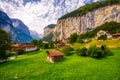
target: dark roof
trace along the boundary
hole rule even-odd
[[[111,36],[120,36],[120,33],[116,33],[118,34],[114,34]]]
[[[11,46],[14,47],[37,47],[35,45],[27,44],[22,44],[16,43],[12,43]]]
[[[51,50],[53,51],[47,51],[48,55],[49,56],[53,57],[54,56],[63,56],[63,55],[60,51],[56,50]]]

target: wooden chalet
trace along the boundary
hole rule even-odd
[[[21,50],[25,51],[25,47],[22,46],[22,44],[16,43],[12,43],[11,45],[12,49],[11,47],[11,52],[18,52],[16,51]]]
[[[97,38],[96,36],[97,40],[100,36],[105,35],[108,37],[106,38],[111,38],[112,37],[110,33],[108,31],[100,30],[97,34]]]
[[[25,44],[13,43],[12,42],[11,47],[12,45],[11,52],[14,52],[12,53],[19,51],[17,50],[22,50],[26,52],[29,52],[37,50],[37,47],[35,45],[27,44],[29,43]]]
[[[120,39],[120,33],[116,33],[118,34],[113,34],[112,37],[114,39]]]
[[[63,60],[63,55],[60,51],[56,50],[51,50],[53,51],[47,51],[47,60],[53,63],[55,62],[59,62]]]

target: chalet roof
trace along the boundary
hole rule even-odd
[[[18,43],[12,43],[11,46],[16,47],[21,47],[22,45]]]
[[[49,57],[50,56],[52,57],[57,56],[63,56],[63,55],[60,51],[56,50],[51,50],[53,51],[47,51]]]
[[[120,36],[120,33],[115,33],[117,34],[113,34],[112,36]]]
[[[35,45],[28,45],[27,46],[26,44],[21,46],[25,47],[35,47]]]
[[[14,47],[35,47],[35,45],[27,44],[22,44],[16,43],[12,43],[11,46]]]

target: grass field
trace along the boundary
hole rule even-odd
[[[80,47],[82,47],[94,45],[105,45],[109,47],[110,48],[120,48],[120,40],[119,39],[113,40],[108,40],[100,41],[93,39],[92,40],[92,41],[88,43],[83,43],[79,44],[81,43],[76,43],[74,44],[74,48],[76,48],[76,49]]]
[[[101,59],[96,59],[88,57],[84,57],[78,56],[75,54],[74,54],[70,56],[65,56],[63,61],[62,62],[54,63],[49,63],[46,59],[46,55],[45,50],[29,53],[22,55],[22,56],[12,60],[10,60],[4,63],[0,63],[0,80],[120,80],[120,49],[115,49],[111,51],[115,52],[113,56],[109,56]]]

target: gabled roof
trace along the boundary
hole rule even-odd
[[[120,33],[115,33],[117,34],[113,34],[112,36],[120,36]]]
[[[48,55],[49,56],[53,57],[58,56],[63,56],[63,55],[60,51],[56,50],[51,50],[53,51],[47,51]]]

